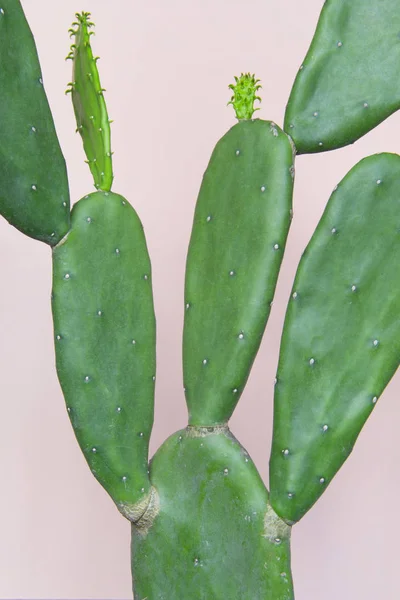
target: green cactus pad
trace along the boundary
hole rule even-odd
[[[52,245],[56,244],[68,231],[70,221],[68,184],[66,169],[43,85],[42,76],[34,40],[19,0],[2,0],[0,11],[0,78],[1,136],[0,159],[0,212],[10,223],[27,235]]]
[[[94,179],[95,187],[101,190],[110,191],[113,179],[110,124],[103,92],[106,91],[101,86],[97,64],[98,57],[94,59],[90,42],[90,37],[93,32],[89,31],[94,25],[90,20],[90,12],[76,13],[77,22],[73,23],[74,29],[70,29],[70,33],[75,39],[68,57],[73,60],[73,79],[67,92],[71,93],[74,110],[77,123],[77,130],[81,135],[88,163]]]
[[[400,281],[398,275],[400,260],[399,195],[400,157],[392,154],[380,154],[363,159],[346,176],[333,193],[321,220],[300,262],[286,315],[275,392],[274,429],[270,469],[271,503],[277,513],[288,522],[298,521],[321,495],[350,453],[362,427],[398,366],[400,353]]]
[[[298,153],[309,153],[330,150],[352,143],[375,127],[400,107],[399,67],[400,63],[400,17],[399,4],[390,0],[381,0],[377,2],[367,2],[363,0],[330,0],[324,4],[312,43],[297,76],[287,105],[284,128],[294,140]]]
[[[190,427],[171,436],[158,451],[151,464],[150,475],[157,497],[152,509],[153,513],[144,525],[132,526],[132,569],[135,600],[229,600],[293,600],[293,593],[290,566],[290,528],[269,508],[267,491],[250,457],[228,431],[221,428],[215,431]]]
[[[81,448],[95,476],[110,494],[122,512],[136,519],[139,500],[149,494],[148,465],[148,445],[153,419],[154,382],[155,376],[155,323],[152,298],[151,269],[142,226],[134,210],[122,196],[106,192],[95,192],[78,202],[72,210],[72,230],[53,251],[54,264],[53,281],[53,308],[57,369],[71,421]]]
[[[216,145],[204,176],[196,207],[186,269],[184,334],[183,351],[184,383],[191,424],[200,426],[222,424],[229,419],[243,390],[266,325],[282,259],[291,218],[291,203],[294,171],[292,149],[288,136],[272,122],[256,120],[239,122]]]

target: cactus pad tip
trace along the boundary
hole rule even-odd
[[[254,102],[257,101],[261,102],[261,98],[257,94],[258,90],[263,86],[259,85],[260,80],[255,78],[255,74],[246,73],[242,73],[240,77],[234,77],[235,83],[228,86],[233,92],[231,99],[228,104],[232,104],[235,111],[236,117],[239,121],[242,120],[251,119],[255,111],[260,109],[258,108],[254,108]]]

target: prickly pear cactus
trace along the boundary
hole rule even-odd
[[[73,207],[70,231],[53,250],[53,286],[52,303],[55,331],[57,370],[66,401],[71,422],[82,450],[94,475],[110,494],[122,513],[132,520],[140,517],[151,495],[148,473],[148,447],[153,420],[155,368],[155,320],[152,296],[151,267],[142,226],[137,214],[125,198],[110,191],[112,173],[109,122],[96,64],[89,41],[88,26],[93,27],[89,13],[77,14],[76,29],[70,30],[75,39],[70,56],[75,66],[72,96],[80,133],[98,192],[87,195]]]
[[[268,318],[291,219],[294,170],[294,151],[289,138],[274,122],[252,119],[255,94],[248,93],[248,75],[243,75],[236,83],[234,107],[241,120],[224,135],[215,148],[204,176],[196,207],[187,261],[185,291],[185,315],[183,343],[184,384],[191,425],[210,426],[225,424],[230,417],[242,393]],[[243,110],[250,94],[251,109]],[[253,79],[254,92],[258,82]]]
[[[287,135],[271,121],[251,120],[258,81],[246,74],[235,81],[233,105],[241,120],[217,143],[204,176],[196,207],[186,269],[184,338],[183,349],[185,389],[189,413],[189,427],[171,437],[157,452],[150,465],[150,478],[157,495],[157,507],[151,506],[143,521],[132,525],[132,569],[135,599],[154,598],[158,600],[179,597],[196,600],[236,598],[274,600],[292,600],[293,594],[290,567],[290,527],[271,510],[267,491],[250,457],[228,430],[228,421],[238,401],[259,346],[269,313],[291,219],[291,207],[294,171],[292,146]]]
[[[361,429],[399,364],[400,348],[400,282],[397,272],[400,256],[400,242],[398,229],[400,156],[392,154],[380,154],[363,159],[350,171],[333,192],[323,216],[300,262],[287,311],[282,340],[275,390],[274,429],[270,468],[271,504],[281,517],[291,523],[299,520],[321,495],[350,453]]]
[[[90,469],[131,524],[133,592],[135,600],[294,600],[290,563],[290,529],[318,499],[349,454],[362,427],[400,362],[400,282],[396,274],[400,253],[397,211],[400,156],[385,154],[368,157],[355,166],[335,190],[300,263],[287,310],[275,391],[274,430],[270,467],[270,494],[249,455],[229,430],[229,420],[242,393],[267,322],[290,225],[296,148],[290,136],[272,122],[253,118],[260,85],[254,75],[242,74],[230,87],[232,104],[239,122],[224,135],[214,149],[199,192],[186,265],[183,370],[190,424],[164,442],[149,464],[148,449],[153,420],[156,336],[150,261],[140,219],[126,199],[111,190],[113,179],[110,125],[104,95],[90,42],[93,26],[88,12],[80,13],[70,32],[74,39],[69,57],[73,62],[73,79],[69,87],[80,133],[96,190],[75,203],[70,217],[65,167],[44,93],[34,41],[18,0],[4,0],[0,13],[0,49],[4,135],[11,153],[3,157],[0,176],[9,195],[0,196],[0,210],[18,229],[53,246],[53,312],[57,370],[72,425]],[[371,13],[358,2],[330,0],[326,3],[304,71],[307,76],[295,83],[288,107],[285,127],[303,153],[332,148],[355,140],[398,107],[396,94],[381,84],[378,65],[369,63],[368,87],[353,88],[367,40],[375,38],[370,25]],[[322,129],[310,127],[308,109],[320,103]],[[382,0],[379,18],[396,21],[392,3]],[[338,76],[339,96],[326,86]],[[362,37],[362,57],[354,44],[356,37]],[[386,62],[390,74],[396,54]],[[359,118],[371,107],[370,119]]]
[[[0,79],[1,101],[0,190],[0,212],[10,223],[29,236],[54,246],[69,229],[70,216],[69,193],[65,162],[60,149],[47,99],[34,40],[19,0],[5,0],[1,2],[0,15]]]
[[[150,493],[147,469],[149,440],[153,419],[153,406],[155,363],[155,324],[151,286],[151,269],[141,223],[131,205],[120,195],[109,192],[95,192],[80,200],[73,208],[70,232],[53,251],[53,287],[52,302],[54,321],[57,370],[66,401],[70,418],[81,447],[94,475],[111,495],[122,512],[136,511],[134,504]]]
[[[363,0],[327,0],[324,4],[310,48],[298,72],[286,109],[284,130],[294,139],[298,154],[326,151],[341,147],[354,142],[400,108],[400,91],[398,87],[400,58],[399,32],[400,28],[400,6],[397,0],[380,0],[374,3]]]

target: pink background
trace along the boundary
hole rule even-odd
[[[297,69],[306,53],[322,4],[322,0],[168,0],[113,0],[86,0],[85,5],[47,0],[23,0],[23,4],[37,41],[46,89],[67,163],[73,202],[94,189],[76,130],[69,96],[64,96],[72,64],[63,62],[69,48],[68,29],[76,10],[91,10],[98,29],[93,50],[102,57],[99,66],[113,124],[114,190],[130,199],[144,223],[153,265],[154,292],[158,324],[158,359],[156,417],[152,451],[172,432],[186,424],[186,412],[182,389],[181,358],[184,265],[195,201],[203,172],[216,142],[234,122],[232,107],[226,108],[234,73],[253,71],[263,82],[263,105],[257,116],[282,124],[284,108]],[[131,598],[129,555],[130,527],[91,475],[75,441],[55,373],[50,309],[51,259],[49,248],[24,236],[0,220],[0,393],[1,397],[0,456],[0,598]],[[351,598],[397,600],[400,596],[398,539],[400,532],[398,513],[400,483],[398,431],[400,378],[395,376],[361,435],[354,452],[321,499],[293,531],[293,566],[296,600],[332,600]],[[395,115],[353,146],[332,153],[301,157],[296,161],[295,215],[269,325],[246,390],[232,420],[232,430],[250,452],[266,482],[272,425],[272,394],[283,315],[299,257],[315,227],[333,187],[359,159],[377,151],[399,152],[400,115]]]

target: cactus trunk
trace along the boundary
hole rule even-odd
[[[279,518],[270,507],[267,491],[251,459],[227,428],[189,427],[171,436],[157,452],[150,465],[150,478],[158,494],[157,515],[151,528],[132,526],[132,567],[134,600],[169,600],[173,598],[189,600],[294,600],[290,566],[290,527]]]

